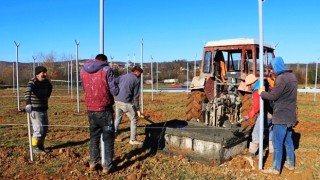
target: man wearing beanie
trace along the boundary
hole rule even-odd
[[[47,78],[47,69],[43,66],[39,66],[35,68],[35,75],[28,83],[24,93],[26,104],[25,110],[29,115],[32,123],[33,129],[32,144],[34,153],[45,152],[49,152],[49,150],[44,148],[44,142],[46,135],[48,131],[48,116],[47,112],[48,108],[48,100],[51,94],[52,90],[52,86],[51,82]]]

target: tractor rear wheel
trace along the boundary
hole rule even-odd
[[[193,120],[201,122],[204,122],[205,120],[205,114],[203,110],[202,112],[202,104],[205,102],[206,98],[205,94],[203,91],[195,90],[197,91],[192,91],[188,96],[187,108],[186,117],[187,120]]]

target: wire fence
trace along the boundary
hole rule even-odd
[[[54,106],[50,101],[49,104],[49,111],[51,114],[49,119],[55,119],[54,115],[59,116],[67,116],[68,120],[72,122],[76,122],[84,120],[87,118],[85,106],[82,100],[81,105],[81,112],[76,112],[73,106],[76,106],[76,101],[72,101],[71,97],[68,93],[66,87],[62,87],[58,89],[54,88],[53,90],[53,94],[49,99],[54,99],[54,103],[58,103],[59,107]],[[5,114],[9,114],[10,112],[13,114],[9,115],[16,122],[26,122],[25,118],[20,116],[15,109],[17,108],[15,100],[17,98],[14,93],[10,93],[10,89],[4,90],[8,92],[4,95],[0,95],[0,103],[2,111],[5,111]],[[70,124],[64,124],[65,122],[62,124],[51,123],[47,126],[52,127],[57,127],[78,128],[88,128],[88,125]],[[181,90],[173,89],[165,89],[167,90],[155,91],[162,93],[184,93],[188,91],[185,89],[179,89]],[[320,93],[320,89],[298,89],[298,92],[303,93]],[[27,123],[0,123],[0,126],[27,126]],[[197,129],[207,129],[207,127],[200,127]],[[144,91],[149,93],[152,91],[147,89]],[[151,105],[153,103],[151,100],[147,105]],[[139,126],[136,128],[145,128],[145,126]],[[62,106],[67,108],[58,109]],[[163,128],[161,127],[151,127],[154,128]],[[22,99],[25,97],[21,96],[19,97]],[[22,114],[24,113],[19,112]],[[83,93],[83,91],[80,92]],[[24,111],[24,109],[21,110]],[[83,97],[82,98],[83,101]]]

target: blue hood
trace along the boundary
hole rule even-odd
[[[98,71],[104,67],[108,65],[107,64],[105,61],[95,60],[91,60],[87,61],[84,65],[83,70],[89,73],[94,73]]]
[[[286,68],[283,60],[282,57],[276,57],[272,59],[271,60],[270,62],[274,70],[274,72],[276,76],[286,71]]]

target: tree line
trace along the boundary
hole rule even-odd
[[[151,74],[153,73],[154,84],[156,83],[158,75],[158,81],[162,82],[166,79],[178,79],[179,83],[183,83],[187,80],[191,81],[195,73],[194,70],[194,61],[188,61],[184,59],[179,60],[174,60],[170,62],[153,62],[151,71],[151,63],[143,63],[144,75],[144,80],[151,80]],[[41,65],[45,66],[48,70],[48,77],[53,80],[63,80],[67,81],[70,77],[71,67],[71,59],[72,61],[72,71],[73,81],[77,80],[76,79],[76,63],[75,59],[71,56],[63,61],[57,61],[56,56],[52,54],[44,55],[43,54],[38,57],[40,63],[36,63],[35,66]],[[8,62],[2,61],[0,64],[0,85],[13,85],[16,81],[16,74],[15,70],[16,64],[15,62]],[[26,84],[33,75],[33,63],[19,63],[19,84],[21,85]],[[292,70],[296,76],[298,80],[299,84],[305,84],[306,80],[306,64],[286,64],[288,70]],[[308,66],[307,79],[308,77],[308,84],[314,84],[316,76],[316,63],[309,63]],[[125,62],[113,62],[112,65],[116,76],[127,73],[126,64]],[[201,64],[201,60],[196,60],[196,75],[199,75],[200,71],[199,67]],[[79,74],[82,67],[83,63],[88,59],[79,60]],[[128,73],[135,64],[131,63],[128,70]],[[320,82],[320,71],[317,78]],[[187,66],[187,61],[188,63],[188,69]]]

